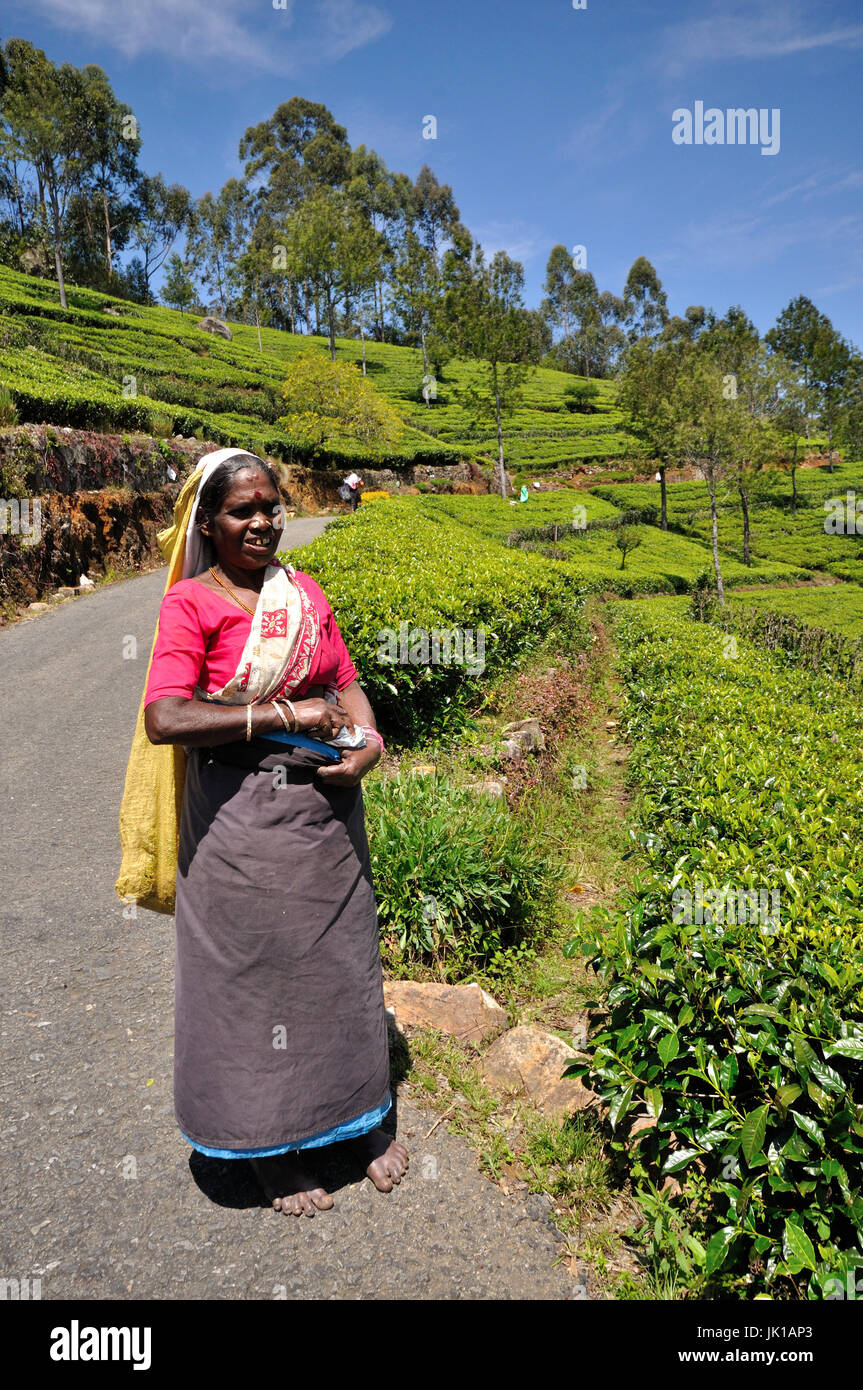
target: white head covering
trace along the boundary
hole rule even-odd
[[[244,449],[231,447],[214,451],[202,456],[198,464],[202,471],[189,515],[186,532],[182,579],[192,578],[201,573],[209,567],[207,552],[209,544],[196,525],[199,498],[203,487],[213,473],[222,463],[235,456],[244,455],[257,460],[263,467],[267,467],[264,460]],[[286,521],[283,507],[280,524],[275,518],[273,524],[280,542]]]

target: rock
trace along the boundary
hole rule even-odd
[[[86,574],[81,574],[79,581],[79,591],[88,591],[96,587],[94,583]]]
[[[498,1035],[507,1028],[507,1014],[494,998],[476,984],[454,986],[406,981],[384,981],[385,1006],[394,1014],[396,1026],[401,1030],[408,1026],[432,1026],[463,1041],[478,1042]]]
[[[200,330],[213,334],[219,335],[229,340],[232,340],[233,334],[227,324],[215,317],[211,316],[207,316],[197,323]]]
[[[514,739],[503,739],[501,749],[501,756],[513,762],[521,762],[524,757],[524,750],[521,743]]]
[[[28,611],[35,613],[39,613],[48,611],[50,605],[46,602],[37,601],[39,602],[32,602],[28,604]]]
[[[576,1078],[562,1079],[561,1074],[568,1063],[578,1058],[579,1054],[560,1038],[534,1025],[520,1025],[505,1033],[492,1044],[483,1061],[483,1075],[490,1086],[513,1092],[524,1092],[546,1113],[562,1117],[590,1107],[598,1098]]]
[[[55,597],[60,597],[64,598],[76,596],[77,591],[75,587],[67,586],[60,586],[56,592]]]
[[[24,251],[19,257],[19,264],[24,273],[42,275],[47,273],[47,263],[41,250],[37,248],[31,248]]]
[[[647,1115],[640,1115],[632,1123],[629,1130],[628,1139],[631,1142],[637,1140],[640,1136],[656,1127],[657,1121],[655,1117]]]
[[[545,750],[545,739],[537,719],[529,718],[508,724],[501,730],[501,735],[520,744],[523,750],[531,752],[541,751]]]
[[[587,1047],[590,1023],[590,1015],[585,1012],[577,1012],[565,1020],[566,1027],[573,1033],[573,1045],[580,1050],[585,1050]]]
[[[483,781],[473,782],[466,784],[466,790],[474,791],[480,794],[485,794],[497,797],[502,797],[505,793],[505,789],[502,782],[492,779],[488,779]]]

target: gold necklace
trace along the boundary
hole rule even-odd
[[[217,583],[230,594],[241,607],[248,613],[254,617],[256,610],[249,608],[228,585],[223,582],[216,573],[215,568],[211,566],[210,571]]]

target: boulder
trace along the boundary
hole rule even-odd
[[[494,998],[476,984],[454,986],[407,981],[384,981],[385,1006],[393,1015],[397,1028],[429,1026],[467,1042],[479,1042],[498,1035],[507,1028],[507,1014]]]
[[[484,1057],[482,1067],[484,1078],[490,1086],[507,1092],[524,1093],[544,1112],[562,1118],[589,1107],[597,1101],[596,1095],[575,1078],[562,1078],[563,1069],[580,1054],[557,1036],[533,1025],[519,1025],[497,1038]]]
[[[36,601],[28,604],[28,611],[35,613],[39,613],[48,611],[49,607],[48,603],[40,601]]]
[[[232,340],[233,334],[227,324],[215,317],[209,315],[198,322],[197,326],[203,331],[213,334],[219,335],[229,340]]]
[[[545,740],[538,720],[533,717],[507,724],[502,730],[501,735],[509,742],[517,742],[525,752],[536,752],[545,750]]]

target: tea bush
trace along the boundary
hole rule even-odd
[[[657,1207],[655,1179],[684,1174],[697,1208],[680,1264],[695,1263],[703,1289],[736,1295],[823,1298],[844,1284],[847,1271],[863,1266],[863,1104],[863,883],[857,850],[863,806],[863,770],[859,758],[863,705],[838,680],[819,672],[783,668],[782,661],[739,638],[735,652],[724,633],[673,614],[670,600],[629,609],[618,622],[625,696],[623,726],[632,746],[629,773],[639,791],[640,847],[646,864],[622,908],[582,928],[571,948],[586,950],[597,970],[608,1013],[590,1064],[579,1064],[571,1074],[588,1074],[606,1102],[620,1148],[623,1123],[646,1113],[657,1123],[640,1137],[632,1172],[651,1184],[644,1201]],[[771,920],[754,923],[716,894],[770,893]]]
[[[480,693],[482,675],[517,661],[554,630],[586,643],[582,589],[575,575],[543,557],[514,552],[465,529],[444,513],[428,514],[417,505],[421,498],[393,498],[328,523],[324,537],[285,554],[298,568],[312,574],[324,588],[362,682],[382,724],[401,739],[410,740],[459,726]],[[436,631],[439,636],[438,660],[431,645]]]

